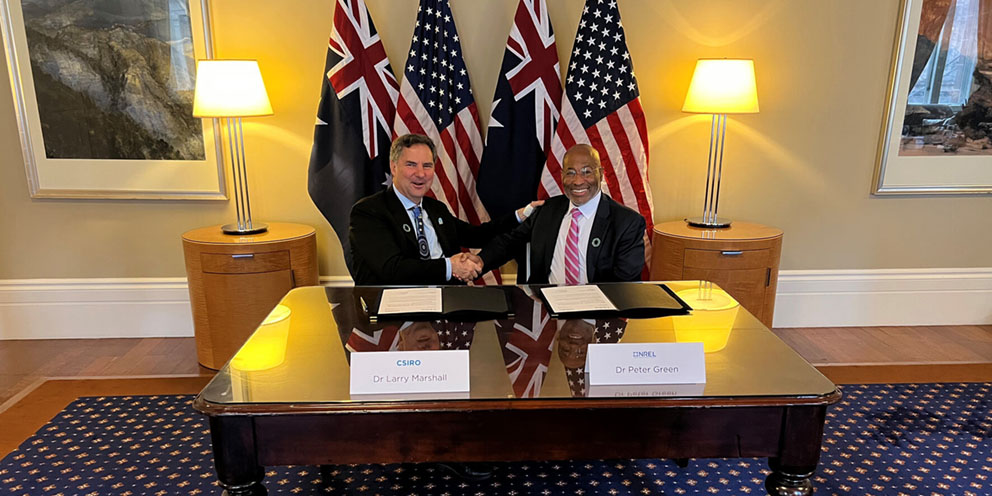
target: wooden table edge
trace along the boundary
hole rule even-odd
[[[222,404],[210,402],[198,395],[193,402],[194,409],[207,416],[280,415],[307,415],[318,414],[327,415],[365,413],[439,413],[485,411],[538,410],[633,408],[719,408],[827,406],[838,402],[842,397],[841,391],[837,389],[824,395],[797,396],[786,397],[780,396],[723,397],[715,398],[676,398],[664,397],[629,399],[601,398],[590,398],[579,400],[565,398],[524,400],[513,398],[506,399],[422,401],[410,402],[401,401],[361,402],[332,404],[328,403],[296,403]]]

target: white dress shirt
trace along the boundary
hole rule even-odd
[[[437,259],[443,257],[443,252],[438,240],[436,233],[428,215],[421,204],[421,214],[424,224],[425,237],[428,243],[430,250],[430,259]],[[406,211],[411,222],[414,236],[416,237],[417,224],[412,208],[418,205],[403,195],[395,187],[392,188],[394,192]],[[515,212],[515,217],[518,223],[522,223],[535,209],[528,205],[522,216]],[[445,258],[446,268],[446,280],[451,280],[452,274],[451,262],[450,258]],[[598,204],[598,196],[594,199]],[[584,248],[580,253],[584,254]]]
[[[572,210],[577,209],[583,214],[576,219],[579,228],[578,241],[578,251],[580,264],[578,280],[580,284],[588,284],[586,254],[592,227],[602,194],[600,191],[591,199],[581,206],[570,205],[561,222],[551,264],[549,282],[553,284],[564,285],[566,281],[565,274],[565,248],[572,219]]]

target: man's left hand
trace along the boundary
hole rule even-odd
[[[533,212],[536,208],[541,206],[544,204],[544,200],[536,200],[531,202],[527,205],[516,210],[517,219],[521,222],[529,217]]]

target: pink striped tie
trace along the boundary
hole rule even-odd
[[[579,233],[578,219],[582,214],[578,208],[573,208],[571,214],[572,218],[567,236],[565,248],[565,281],[566,285],[576,285],[580,284],[579,279],[581,261],[579,255],[578,243]]]

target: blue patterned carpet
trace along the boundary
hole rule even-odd
[[[989,383],[947,384],[844,385],[844,400],[829,410],[820,465],[814,481],[818,495],[903,495],[992,496],[992,410]],[[0,495],[182,495],[217,494],[207,421],[190,407],[191,395],[169,396],[94,397],[80,398],[0,462]],[[470,484],[439,470],[432,464],[335,466],[329,481],[321,480],[317,467],[278,467],[268,470],[265,481],[269,494],[456,495],[624,495],[647,494],[686,495],[764,495],[763,482],[768,471],[765,459],[691,459],[687,468],[679,468],[670,460],[626,459],[512,463],[496,464],[492,480]]]

